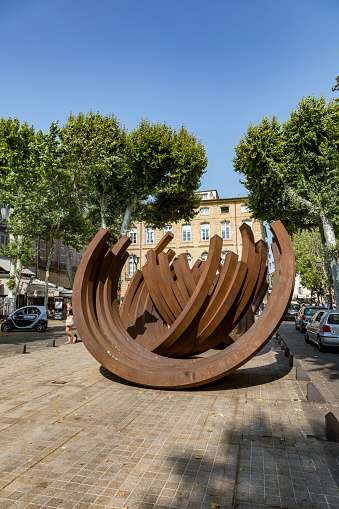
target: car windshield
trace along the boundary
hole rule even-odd
[[[16,317],[25,315],[30,314],[35,314],[40,315],[40,311],[38,308],[34,307],[24,307],[26,308],[19,309],[15,314]]]
[[[291,304],[289,307],[289,309],[295,310],[299,310],[300,306],[297,304]]]
[[[328,323],[331,324],[339,324],[339,314],[332,314],[328,316]]]
[[[319,309],[323,309],[321,308],[311,307],[313,308],[306,308],[304,311],[304,315],[307,316],[313,316],[313,314],[315,314]]]

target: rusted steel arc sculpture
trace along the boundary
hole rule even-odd
[[[121,377],[140,385],[164,388],[182,388],[200,385],[220,378],[232,372],[248,361],[267,343],[281,323],[293,291],[295,269],[292,245],[286,231],[280,221],[270,225],[274,235],[272,247],[275,263],[275,275],[272,291],[266,307],[254,324],[253,315],[267,290],[266,275],[267,246],[261,241],[255,244],[250,228],[245,224],[240,228],[243,239],[242,257],[239,262],[234,252],[227,254],[224,264],[220,264],[222,241],[218,236],[212,237],[208,257],[205,262],[198,261],[190,271],[185,254],[175,258],[173,250],[163,251],[174,235],[168,233],[153,251],[148,252],[147,262],[141,271],[137,270],[130,283],[119,314],[117,303],[117,287],[121,271],[128,257],[129,237],[122,237],[111,251],[108,247],[109,233],[102,228],[89,245],[80,263],[73,289],[73,307],[78,331],[87,349],[104,367]],[[225,348],[205,357],[199,355],[221,342],[226,341]]]

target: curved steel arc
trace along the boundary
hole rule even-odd
[[[241,263],[235,261],[233,255],[217,275],[222,245],[218,238],[212,239],[210,253],[206,263],[197,265],[194,279],[184,261],[175,260],[169,271],[165,266],[170,258],[163,254],[156,263],[156,271],[171,294],[171,306],[174,323],[168,327],[152,298],[147,282],[156,283],[155,278],[145,279],[141,271],[135,276],[120,315],[117,304],[117,287],[122,268],[128,256],[127,250],[130,240],[123,236],[111,252],[108,247],[109,234],[104,230],[100,230],[88,247],[81,261],[75,280],[73,292],[73,306],[78,332],[88,350],[104,367],[120,376],[140,385],[156,387],[181,388],[204,384],[232,372],[253,357],[267,342],[281,323],[293,291],[294,277],[294,258],[292,246],[286,231],[279,221],[270,226],[274,234],[273,251],[275,262],[275,275],[272,292],[264,311],[253,325],[232,344],[210,356],[192,359],[164,357],[164,355],[180,355],[185,351],[198,351],[215,346],[214,342],[221,332],[220,325],[227,322],[227,315],[232,314],[228,322],[232,324],[256,304],[266,284],[262,253],[266,250],[254,245],[251,235],[246,233],[245,247]],[[132,324],[132,336],[128,331],[128,323]],[[130,322],[129,314],[131,306],[134,310]],[[157,259],[163,248],[154,254]],[[149,351],[154,346],[155,352]],[[178,309],[182,310],[177,317]],[[238,303],[242,309],[237,308]]]

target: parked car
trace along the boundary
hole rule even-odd
[[[326,308],[319,306],[313,306],[307,305],[309,306],[302,306],[299,310],[298,314],[295,318],[295,328],[301,332],[305,332],[306,328],[306,326],[311,318],[317,311],[322,310],[327,310]]]
[[[312,342],[316,343],[320,351],[325,351],[326,347],[333,346],[339,346],[339,315],[338,311],[330,310],[325,311],[321,310],[314,315],[306,326],[305,339],[306,343]]]
[[[299,303],[292,301],[290,304],[288,309],[285,315],[285,320],[295,320],[295,318],[298,314],[300,307]]]
[[[33,329],[39,332],[44,332],[47,327],[47,312],[45,306],[27,306],[20,308],[9,315],[7,320],[1,324],[1,332],[10,332],[14,329],[21,330]]]

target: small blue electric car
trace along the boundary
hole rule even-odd
[[[1,324],[1,332],[10,332],[14,329],[19,330],[27,330],[31,329],[35,330],[39,332],[44,332],[47,327],[47,314],[45,306],[25,306],[11,313],[8,317],[8,319]]]

